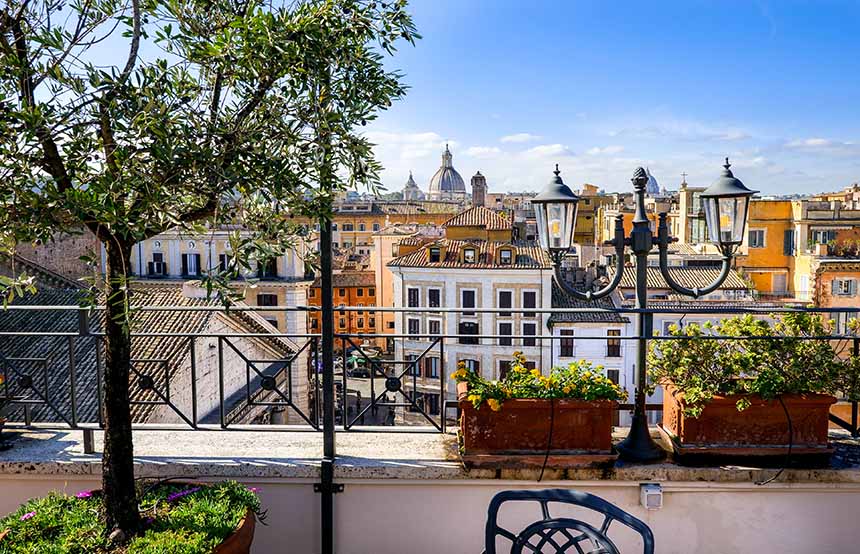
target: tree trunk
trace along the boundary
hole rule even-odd
[[[138,528],[139,517],[134,478],[129,382],[131,351],[131,339],[128,321],[128,301],[127,290],[130,258],[132,245],[120,242],[105,242],[107,255],[106,284],[104,404],[104,449],[102,463],[102,481],[103,499],[108,530],[121,529],[127,537]]]

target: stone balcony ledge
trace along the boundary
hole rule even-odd
[[[322,437],[320,433],[292,431],[181,431],[144,430],[135,432],[135,456],[139,478],[194,477],[247,479],[263,478],[319,480],[319,461],[322,456]],[[458,458],[455,434],[415,433],[343,432],[337,434],[338,459],[335,468],[335,478],[342,480],[408,480],[412,481],[501,480],[538,481],[540,468],[465,469]],[[81,431],[52,431],[32,429],[10,431],[12,448],[0,452],[0,475],[95,476],[100,474],[100,455],[84,453]],[[669,483],[698,482],[750,484],[773,476],[778,469],[731,466],[713,467],[683,467],[670,462],[649,465],[623,464],[601,469],[558,469],[548,465],[543,476],[543,481],[657,481]],[[821,469],[786,469],[776,481],[787,484],[860,484],[860,443],[837,431],[832,436],[837,446],[833,467]],[[95,446],[97,453],[102,448],[102,432],[95,431]]]

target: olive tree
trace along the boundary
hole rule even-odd
[[[340,188],[377,185],[380,167],[360,129],[405,92],[402,76],[383,67],[399,41],[413,42],[417,37],[405,0],[310,0],[286,3],[240,0],[7,0],[0,12],[0,246],[7,253],[23,242],[47,241],[56,233],[83,227],[95,235],[105,251],[106,265],[96,300],[104,311],[103,498],[108,529],[135,533],[139,520],[134,483],[130,404],[130,255],[134,244],[172,228],[200,234],[220,224],[242,222],[246,231],[233,237],[231,267],[204,276],[207,288],[229,302],[228,274],[289,248],[290,212],[315,221],[329,217],[333,196]],[[6,292],[21,289],[12,279],[1,284]]]

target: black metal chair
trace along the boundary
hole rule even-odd
[[[496,549],[496,539],[500,535],[512,542],[510,554],[530,553],[535,554],[557,553],[600,554],[621,554],[607,534],[610,524],[616,520],[640,534],[644,545],[643,554],[654,554],[654,540],[652,532],[645,523],[599,497],[587,493],[564,489],[533,490],[504,491],[495,495],[489,506],[486,527],[484,554],[503,554]],[[530,524],[517,534],[498,525],[498,513],[502,503],[511,502],[538,502],[541,507],[543,519]],[[569,518],[555,518],[550,515],[549,502],[578,505],[603,514],[604,519],[599,529],[585,522]]]

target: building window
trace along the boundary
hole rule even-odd
[[[430,394],[424,393],[425,408],[430,415],[439,415],[440,411],[440,394]]]
[[[505,249],[500,251],[500,265],[512,265],[512,250]]]
[[[794,230],[790,229],[784,231],[784,237],[783,254],[787,256],[793,256],[795,253],[795,234]]]
[[[331,228],[332,231],[335,232],[339,229],[338,228],[337,223],[332,223]]]
[[[440,289],[428,289],[428,307],[440,307],[441,303],[441,293]]]
[[[358,315],[362,315],[363,314],[363,310],[358,310],[357,313]],[[362,303],[358,303],[357,306],[360,307],[364,305]]]
[[[352,223],[344,223],[342,226],[342,231],[346,232],[350,232],[354,231],[354,227]]]
[[[374,223],[373,222],[372,227],[373,232],[378,232],[380,229],[380,224],[378,223]]]
[[[536,303],[537,293],[534,291],[523,291],[523,308],[534,309],[536,308]],[[533,313],[524,313],[522,317],[534,317],[537,315]]]
[[[272,318],[264,318],[267,322],[275,328],[278,329],[278,322],[276,319]]]
[[[375,318],[372,317],[368,319],[368,326],[371,328],[375,328]]]
[[[440,359],[436,357],[428,357],[424,359],[425,363],[425,377],[429,378],[438,379],[439,377]]]
[[[265,293],[257,294],[257,306],[272,307],[278,305],[277,298],[276,294]]]
[[[475,249],[471,248],[465,248],[463,256],[464,263],[475,263],[476,257],[476,253]]]
[[[364,295],[364,289],[360,288],[358,288],[356,292],[356,295],[359,297],[363,297]]]
[[[364,327],[364,318],[359,317],[358,319],[357,317],[357,327],[362,328]]]
[[[368,296],[375,296],[375,288],[369,288],[368,291]]]
[[[366,230],[366,226],[364,223],[360,223],[359,226],[359,230],[360,232],[364,232]]]
[[[341,297],[345,297],[346,295],[346,290],[345,288],[342,288],[338,289],[338,295]]]
[[[262,260],[258,262],[258,277],[262,279],[269,278],[273,278],[277,277],[277,259],[271,258],[266,260]]]
[[[167,264],[164,262],[163,253],[152,253],[152,261],[148,265],[148,271],[149,275],[159,276],[163,276],[167,275]]]
[[[512,308],[512,297],[513,293],[510,291],[498,291],[498,308]],[[512,315],[511,312],[499,312],[499,317],[509,317]]]
[[[419,307],[420,303],[420,290],[417,288],[407,288],[407,306],[411,308],[415,308]]]
[[[309,298],[315,298],[316,296],[316,289],[314,288],[310,288],[309,291]]]
[[[475,308],[476,306],[475,302],[476,298],[476,291],[472,290],[461,290],[461,308]],[[463,312],[463,316],[471,316],[475,315],[475,312]]]
[[[468,359],[464,359],[460,360],[465,364],[466,369],[480,375],[480,363],[478,360]]]
[[[523,335],[527,335],[532,336],[536,335],[536,323],[523,323],[522,329],[523,331]],[[536,340],[533,338],[523,338],[523,346],[536,346]]]
[[[182,262],[182,276],[198,276],[200,273],[200,254],[188,253],[190,254],[182,254],[181,264]]]
[[[405,354],[405,361],[410,362],[408,370],[408,375],[413,376],[420,377],[421,375],[420,361],[418,361],[418,356],[414,354]]]
[[[620,337],[621,333],[620,329],[609,329],[607,332],[607,357],[621,357],[621,339],[616,337]]]
[[[428,320],[428,334],[435,336],[441,335],[440,328],[441,330],[441,322],[438,320]]]
[[[311,319],[310,324],[311,329],[317,329],[318,327],[319,321],[316,319]]]
[[[606,371],[608,379],[615,384],[618,385],[620,380],[620,369],[607,369]]]
[[[813,244],[826,244],[836,240],[836,230],[811,230],[812,240]]]
[[[221,272],[226,272],[230,264],[230,256],[227,254],[219,254],[218,259],[219,260],[218,265],[218,270]]]
[[[458,329],[458,334],[463,335],[478,335],[478,324],[475,322],[460,322]],[[461,337],[457,340],[461,344],[468,344],[475,345],[479,344],[479,339],[476,337]]]
[[[346,326],[346,322],[345,318],[339,318],[339,327],[340,329],[344,329]]]
[[[508,360],[500,360],[498,363],[498,379],[501,380],[505,379],[506,375],[510,370],[512,362]]]
[[[441,258],[441,249],[437,247],[431,247],[429,250],[429,263],[436,263],[440,262]]]
[[[387,324],[387,328],[390,329],[395,329],[395,322],[393,321],[388,321]]]
[[[573,340],[574,330],[570,329],[563,329],[559,331],[561,336],[560,343],[560,357],[573,357],[574,353],[574,338]]]
[[[421,334],[420,333],[420,319],[408,319],[407,323],[408,329],[409,338],[412,340],[421,340],[417,335]]]
[[[512,327],[513,327],[511,323],[499,323],[499,335],[505,335],[509,336],[512,335]],[[498,342],[499,346],[512,346],[512,338],[499,338]]]
[[[751,248],[764,248],[765,244],[765,231],[761,229],[750,229],[748,239],[750,249]]]
[[[856,296],[856,280],[852,279],[834,279],[832,282],[832,294],[839,296]]]

